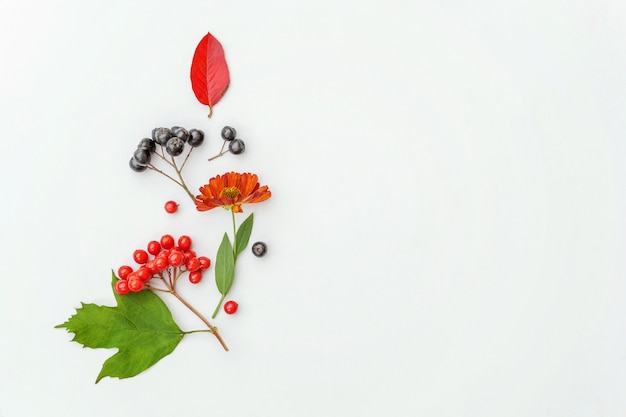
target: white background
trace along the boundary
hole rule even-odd
[[[622,416],[626,415],[626,297],[626,141],[626,3],[617,0],[457,1],[239,1],[3,1],[0,16],[0,123],[2,134],[2,286],[0,292],[0,417],[45,416],[364,416]],[[131,261],[132,251],[164,233],[192,235],[197,251],[214,257],[222,233],[231,229],[227,212],[198,213],[181,189],[154,173],[134,174],[126,165],[138,141],[157,126],[202,127],[209,137],[185,170],[194,190],[213,176],[230,170],[255,172],[274,194],[268,202],[245,208],[256,216],[252,239],[268,242],[269,255],[259,260],[246,251],[237,264],[237,279],[229,297],[240,302],[236,316],[222,315],[215,321],[232,350],[225,354],[213,338],[202,334],[187,336],[172,354],[135,379],[94,381],[103,362],[115,351],[82,349],[66,331],[52,328],[70,316],[81,301],[112,305],[110,270]],[[222,42],[231,71],[231,86],[209,120],[190,89],[189,68],[195,46],[208,30]],[[220,146],[219,130],[227,123],[236,127],[247,145],[246,154],[205,162]],[[218,297],[211,274],[198,287],[182,286],[181,293],[209,315]],[[176,319],[184,329],[201,328],[199,320],[168,299]],[[170,198],[182,203],[177,215],[167,215],[161,207]]]

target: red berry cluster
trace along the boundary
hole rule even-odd
[[[211,264],[210,259],[204,256],[197,257],[195,252],[191,250],[192,242],[191,237],[184,235],[179,237],[177,243],[172,235],[166,234],[161,237],[160,241],[153,240],[148,243],[146,250],[140,249],[134,250],[133,259],[140,266],[135,269],[128,265],[121,266],[118,270],[118,280],[115,284],[114,290],[121,295],[131,292],[138,292],[146,288],[150,288],[150,281],[154,278],[160,279],[165,285],[169,291],[173,290],[176,281],[184,272],[189,272],[189,281],[195,285],[202,280],[203,271],[209,268]]]

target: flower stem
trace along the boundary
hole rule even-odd
[[[233,252],[234,260],[235,262],[237,257],[236,240],[236,230],[235,215],[233,210],[231,206],[231,214],[233,226]]]
[[[226,294],[223,294],[219,301],[217,306],[213,313],[212,318],[214,319],[219,311],[220,308],[226,296]]]

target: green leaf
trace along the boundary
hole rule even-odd
[[[215,272],[215,276],[217,287],[220,293],[224,295],[229,291],[232,285],[234,278],[235,263],[233,249],[227,234],[225,233],[222,241],[218,249],[216,257]]]
[[[236,244],[235,252],[235,256],[239,255],[243,250],[247,247],[253,226],[253,212],[242,223],[237,231],[235,240]]]
[[[144,371],[172,352],[185,335],[174,321],[168,308],[158,296],[151,291],[145,290],[140,292],[120,295],[113,290],[118,307],[102,306],[82,303],[80,308],[76,309],[76,313],[64,323],[55,328],[64,328],[75,335],[72,340],[91,348],[118,348],[118,352],[105,361],[96,383],[106,376],[121,378],[119,379],[132,377]],[[112,285],[118,280],[113,272]]]

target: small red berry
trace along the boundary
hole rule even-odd
[[[184,235],[179,237],[178,242],[178,246],[179,246],[181,250],[185,251],[190,250],[192,243],[192,239],[188,236]]]
[[[233,314],[237,311],[238,307],[238,304],[234,301],[231,300],[231,301],[226,302],[224,305],[224,311],[228,314]]]
[[[115,284],[114,288],[117,293],[121,295],[128,294],[130,291],[127,280],[119,279]]]
[[[132,271],[133,273],[133,268],[129,266],[125,265],[123,266],[121,266],[118,270],[118,277],[123,280],[125,280]]]
[[[155,256],[159,254],[161,250],[161,246],[159,242],[154,240],[148,243],[147,248],[148,253]]]
[[[157,270],[157,272],[160,272],[168,268],[169,264],[168,258],[165,256],[158,255],[155,259],[155,267]]]
[[[197,258],[193,257],[190,257],[186,262],[185,266],[188,271],[195,271],[201,268],[201,263]]]
[[[148,260],[148,254],[145,250],[141,249],[138,249],[134,251],[133,255],[133,259],[139,264],[145,264]]]
[[[197,258],[200,261],[201,265],[201,269],[204,270],[208,269],[210,267],[211,263],[210,259],[204,256],[201,256]]]
[[[139,276],[133,276],[135,277],[131,277],[126,281],[128,284],[128,289],[133,292],[137,292],[141,291],[144,287],[144,283],[141,278],[137,277]]]
[[[162,248],[165,249],[170,249],[174,246],[175,242],[174,238],[171,235],[167,234],[161,237],[160,242]]]
[[[164,207],[166,212],[172,214],[176,212],[178,208],[178,204],[176,202],[172,201],[167,201]]]
[[[149,270],[147,266],[142,266],[135,272],[136,276],[140,278],[144,283],[149,281],[152,277],[153,273]]]
[[[192,284],[196,284],[200,282],[201,281],[203,276],[201,270],[196,270],[189,273],[189,280]]]
[[[156,265],[156,258],[149,261],[145,264],[145,266],[151,274],[155,274],[155,273],[159,272],[159,271]]]
[[[182,252],[176,251],[171,251],[168,257],[169,264],[174,267],[178,267],[184,264],[184,256]]]

